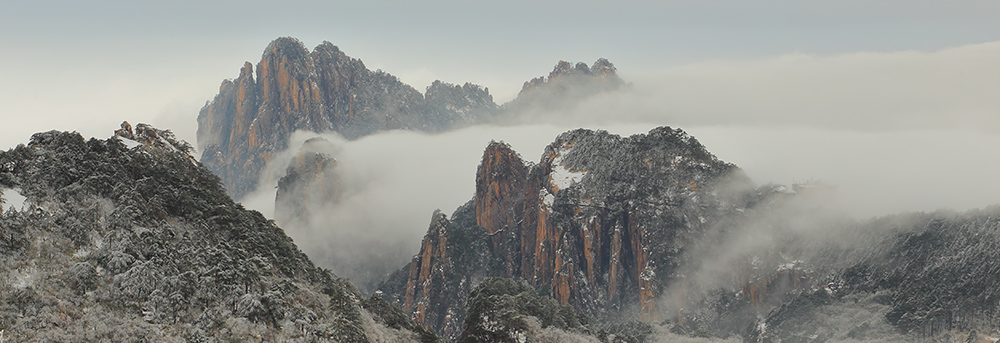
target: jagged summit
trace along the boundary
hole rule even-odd
[[[228,192],[238,198],[255,188],[264,166],[274,153],[283,150],[291,133],[300,130],[319,132],[334,131],[352,140],[381,130],[402,129],[434,132],[473,122],[497,108],[486,89],[475,85],[454,86],[438,82],[430,86],[427,98],[389,73],[368,70],[362,61],[348,56],[330,42],[322,42],[310,52],[298,39],[283,36],[266,47],[256,66],[246,61],[236,79],[223,81],[218,94],[201,109],[198,118],[198,144],[202,151],[202,162],[222,179]]]
[[[541,76],[525,82],[516,98],[502,106],[506,110],[515,113],[526,111],[544,111],[557,109],[570,108],[577,103],[596,94],[617,90],[624,86],[625,82],[617,75],[617,71],[613,64],[604,58],[600,58],[589,67],[585,63],[579,62],[575,64],[565,61],[559,61],[547,77]]]
[[[581,77],[596,77],[605,81],[620,81],[616,75],[617,70],[611,62],[604,58],[600,58],[589,68],[585,63],[581,62],[574,64],[562,60],[557,63],[552,72],[549,73],[548,78],[544,77],[538,77],[525,82],[521,91],[522,93],[526,91],[546,84],[550,82],[554,82],[562,78]]]
[[[261,58],[265,60],[271,57],[279,56],[283,58],[294,59],[298,59],[306,57],[309,53],[309,51],[301,41],[293,37],[279,37],[268,44]],[[317,49],[324,46],[333,46],[328,42],[325,41],[318,46]],[[337,49],[334,45],[333,49]]]
[[[349,139],[356,139],[379,131],[396,129],[438,132],[464,126],[500,120],[509,113],[530,109],[547,109],[565,105],[597,93],[616,89],[623,84],[612,64],[602,57],[591,66],[560,61],[548,77],[540,77],[527,82],[517,98],[501,107],[495,103],[487,88],[470,83],[456,84],[434,81],[423,94],[387,72],[369,70],[360,59],[350,57],[330,42],[324,41],[310,51],[300,40],[290,37],[281,37],[268,44],[256,65],[245,61],[237,78],[223,81],[218,94],[201,109],[198,118],[197,142],[202,154],[201,162],[221,178],[229,194],[238,199],[255,188],[266,163],[278,152],[284,150],[291,133],[300,130],[316,132],[335,132]],[[276,179],[281,175],[269,175],[267,179]]]
[[[506,144],[494,141],[486,148],[476,176],[476,197],[453,214],[445,230],[437,229],[445,219],[437,219],[422,243],[420,254],[381,287],[381,291],[407,311],[417,314],[416,320],[451,338],[460,333],[467,297],[476,280],[491,276],[521,278],[563,305],[571,305],[599,317],[627,308],[639,308],[644,315],[655,318],[656,297],[679,272],[676,262],[689,244],[723,215],[745,206],[740,197],[728,196],[732,183],[753,187],[737,167],[718,160],[696,140],[681,130],[662,126],[642,135],[622,137],[602,131],[579,129],[561,134],[548,146],[537,164],[527,164]]]

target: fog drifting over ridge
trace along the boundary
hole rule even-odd
[[[473,197],[475,173],[485,146],[492,140],[508,142],[526,161],[537,162],[544,147],[562,132],[577,128],[604,129],[620,135],[643,133],[659,125],[683,128],[720,159],[740,166],[757,184],[773,183],[786,184],[814,179],[838,186],[836,206],[858,219],[907,211],[964,210],[997,204],[1000,181],[992,172],[1000,169],[1000,137],[997,124],[1000,119],[1000,82],[1000,41],[930,52],[860,53],[824,57],[796,54],[751,61],[715,61],[669,69],[659,73],[635,75],[622,71],[624,80],[633,83],[625,90],[594,96],[570,108],[513,114],[511,119],[498,125],[481,125],[435,135],[406,131],[387,131],[350,142],[333,135],[324,135],[338,148],[331,154],[339,160],[338,170],[351,187],[335,210],[323,210],[324,218],[308,228],[283,227],[312,259],[343,276],[353,276],[342,268],[378,259],[383,267],[371,271],[385,274],[403,265],[416,253],[433,211],[439,209],[448,214]],[[273,218],[276,182],[303,141],[319,134],[299,132],[291,140],[288,151],[272,160],[257,192],[242,200],[244,204]]]

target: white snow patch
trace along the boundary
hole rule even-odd
[[[782,271],[796,269],[798,265],[799,265],[805,262],[799,260],[795,260],[781,265],[777,268],[777,271]]]
[[[114,136],[125,144],[128,149],[133,149],[143,144],[139,142],[131,139],[130,139],[119,136]]]
[[[571,171],[563,164],[563,157],[569,152],[571,148],[564,146],[559,152],[557,157],[552,162],[552,170],[549,176],[549,182],[554,191],[558,192],[559,190],[567,188],[581,181],[587,172],[581,171]]]
[[[0,204],[0,212],[6,212],[9,208],[13,208],[18,211],[23,210],[24,204],[27,199],[21,194],[19,190],[13,189],[4,189],[2,195],[4,200],[2,204]]]
[[[681,163],[683,162],[684,158],[682,155],[675,155],[675,156],[671,163],[672,166],[676,166]]]
[[[554,195],[550,193],[546,190],[544,188],[540,190],[540,198],[542,199],[542,203],[543,207],[542,208],[548,211],[551,211],[554,201]]]
[[[82,247],[74,252],[72,255],[75,258],[84,258],[90,255],[90,253],[94,250],[87,247]]]
[[[581,181],[585,174],[583,171],[576,172],[571,171],[563,165],[553,165],[552,172],[550,175],[550,183],[556,191],[567,188]]]

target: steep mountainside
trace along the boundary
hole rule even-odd
[[[410,313],[414,320],[449,338],[472,341],[516,341],[521,337],[538,337],[543,332],[571,335],[576,341],[609,340],[605,328],[633,317],[648,322],[645,337],[683,336],[758,342],[814,342],[837,341],[902,342],[922,341],[995,342],[1000,315],[999,278],[1000,208],[995,207],[963,213],[905,214],[859,222],[825,208],[814,192],[801,195],[778,184],[755,187],[736,167],[718,160],[681,130],[661,128],[627,138],[581,129],[562,134],[547,148],[538,164],[526,163],[503,142],[488,145],[477,173],[475,197],[450,217],[436,211],[416,257],[379,287],[381,295]],[[552,326],[551,311],[538,308],[531,292],[486,280],[496,276],[520,280],[557,305],[573,307],[599,324],[587,326]],[[476,287],[499,289],[483,306]]]
[[[109,140],[84,139],[77,133],[50,131],[33,135],[30,143],[0,154],[0,189],[15,189],[28,199],[21,209],[11,209],[0,215],[0,334],[14,341],[242,341],[435,342],[434,335],[413,324],[403,313],[377,298],[364,301],[349,283],[314,265],[276,225],[255,211],[245,210],[225,195],[218,179],[188,155],[190,146],[173,138],[173,134],[141,124],[133,128],[126,123]]]
[[[548,146],[538,164],[527,164],[505,143],[492,143],[486,150],[476,177],[476,195],[472,201],[455,211],[451,218],[436,212],[418,255],[380,287],[384,296],[414,315],[415,320],[451,338],[459,334],[466,314],[464,307],[470,290],[485,277],[498,276],[521,278],[563,304],[569,304],[597,317],[636,308],[645,319],[656,320],[656,298],[679,274],[682,257],[687,247],[725,215],[743,210],[747,201],[742,192],[754,187],[738,168],[714,158],[698,141],[680,130],[662,127],[643,135],[621,137],[601,131],[578,130],[564,133]]]
[[[496,105],[486,89],[469,83],[459,86],[436,82],[427,89],[427,97],[390,74],[367,69],[361,60],[349,57],[329,42],[323,42],[311,52],[299,41],[293,38],[279,38],[268,45],[255,69],[251,62],[246,62],[236,79],[223,81],[218,95],[202,109],[198,117],[198,145],[203,150],[202,163],[221,178],[228,192],[237,199],[255,188],[262,169],[273,153],[285,149],[289,136],[298,129],[318,132],[335,131],[348,138],[357,138],[380,130],[405,129],[428,131],[441,131],[456,125],[472,122],[496,109]]]
[[[945,212],[905,214],[876,219],[864,224],[861,231],[883,231],[869,247],[854,250],[857,260],[829,276],[823,287],[804,292],[774,310],[747,329],[746,337],[748,342],[808,342],[858,340],[911,342],[916,341],[995,342],[1000,334],[996,331],[1000,322],[1000,218],[1000,206],[960,214]]]

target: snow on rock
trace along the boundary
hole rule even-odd
[[[567,188],[581,181],[586,174],[586,171],[573,171],[565,165],[564,158],[566,155],[572,148],[572,141],[561,146],[556,156],[552,161],[552,169],[549,175],[549,182],[554,192]]]
[[[125,144],[128,149],[133,149],[142,145],[143,144],[139,142],[131,139],[118,136],[114,137],[118,139],[124,144]]]
[[[542,200],[543,207],[541,207],[550,213],[555,199],[554,195],[546,190],[547,189],[542,188],[539,192]]]
[[[0,205],[0,212],[5,212],[12,208],[18,211],[22,210],[25,203],[27,199],[16,189],[4,189],[2,193],[3,202]]]

